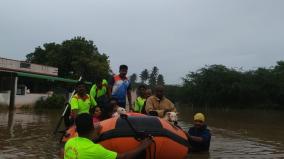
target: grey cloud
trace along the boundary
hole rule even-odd
[[[149,0],[138,1],[128,0],[107,0],[103,1],[95,0],[76,1],[70,0],[57,1],[53,0],[27,0],[23,1],[9,0],[2,0],[0,7],[0,18],[1,22],[0,29],[0,56],[18,59],[24,59],[25,54],[33,51],[34,47],[41,45],[46,42],[60,42],[78,35],[93,40],[101,51],[107,53],[110,57],[112,68],[116,72],[119,64],[124,63],[130,65],[130,73],[140,73],[142,69],[156,65],[165,76],[166,82],[171,83],[181,83],[180,79],[189,71],[194,71],[207,64],[223,64],[230,67],[242,67],[246,69],[251,69],[257,67],[274,65],[276,61],[283,59],[284,18],[284,1],[280,0],[206,0],[202,1],[198,0],[157,0],[153,1]]]

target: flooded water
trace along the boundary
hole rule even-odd
[[[194,112],[201,111],[205,113],[208,125],[212,133],[212,138],[210,152],[208,153],[189,155],[189,158],[199,159],[214,158],[284,158],[284,130],[283,126],[284,116],[284,111],[247,110],[222,110],[218,109],[202,110],[196,110],[189,108],[179,108],[180,125],[186,130],[191,126],[191,122]],[[52,132],[60,115],[61,111],[57,110],[34,111],[17,110],[10,112],[1,110],[0,115],[0,159],[13,158],[60,158],[59,153],[60,146],[58,143],[58,137],[53,136]]]
[[[179,115],[181,120],[180,123],[184,129],[188,130],[188,128],[191,124],[194,113],[199,112],[203,112],[206,117],[206,121],[212,134],[210,153],[189,155],[189,158],[199,159],[212,158],[284,158],[284,130],[283,125],[284,117],[284,111],[251,110],[240,110],[218,109],[196,110],[188,108],[183,108]]]

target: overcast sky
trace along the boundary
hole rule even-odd
[[[56,42],[60,43],[64,40],[73,38],[75,36],[84,36],[89,40],[93,40],[101,52],[109,55],[112,69],[117,73],[119,64],[129,64],[129,73],[139,73],[145,68],[150,69],[154,66],[158,66],[167,83],[174,84],[181,83],[181,78],[190,71],[194,71],[206,65],[215,64],[221,64],[231,67],[242,67],[246,69],[254,69],[258,67],[267,67],[275,65],[276,61],[284,60],[284,0],[138,0],[39,0],[0,0],[0,57],[24,60],[26,54],[32,52],[34,48],[48,42]]]

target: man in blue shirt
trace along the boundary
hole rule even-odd
[[[128,99],[129,108],[132,109],[132,104],[131,89],[131,85],[130,80],[126,77],[128,70],[128,66],[126,65],[120,65],[119,70],[119,74],[114,76],[110,79],[109,86],[109,97],[113,97],[117,99],[118,101],[118,105],[121,107],[125,108],[126,106],[126,95]]]
[[[211,136],[210,130],[208,128],[207,130],[207,125],[205,123],[205,116],[201,113],[196,113],[194,116],[194,126],[190,128],[188,132],[189,136],[189,143],[191,147],[190,152],[194,152],[209,151]]]

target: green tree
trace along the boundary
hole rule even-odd
[[[92,41],[86,39],[82,37],[76,37],[72,39],[63,41],[61,44],[49,43],[43,44],[43,47],[39,47],[35,48],[35,51],[27,55],[26,56],[26,61],[28,62],[47,65],[58,67],[58,73],[59,77],[70,78],[76,79],[82,75],[86,80],[93,81],[99,77],[106,78],[109,76],[110,67],[109,64],[108,56],[104,54],[99,53],[97,48]]]
[[[149,77],[149,84],[152,88],[153,87],[157,85],[157,77],[159,73],[159,71],[158,67],[154,66],[152,69],[151,73]]]
[[[273,96],[275,100],[283,106],[284,109],[284,90],[283,92],[284,88],[284,61],[278,61],[276,66],[274,68],[272,72],[274,74],[274,78],[275,82],[273,83],[276,83],[276,87],[277,91],[275,92],[274,96]]]
[[[130,76],[130,82],[132,83],[136,83],[137,79],[137,75],[138,74],[134,73]]]
[[[185,76],[183,84],[181,88],[176,87],[179,91],[179,96],[174,96],[180,98],[177,100],[199,106],[222,106],[235,107],[233,106],[242,107],[256,107],[254,106],[268,107],[266,108],[273,107],[284,108],[284,92],[283,94],[284,86],[284,62],[279,61],[275,67],[265,68],[259,68],[255,70],[246,71],[229,68],[222,65],[215,65],[207,66],[195,72],[191,72]]]
[[[164,86],[165,85],[164,78],[162,74],[159,74],[157,78],[157,85],[160,85]]]
[[[140,76],[141,82],[144,84],[149,78],[149,73],[147,69],[145,69],[141,72]]]

